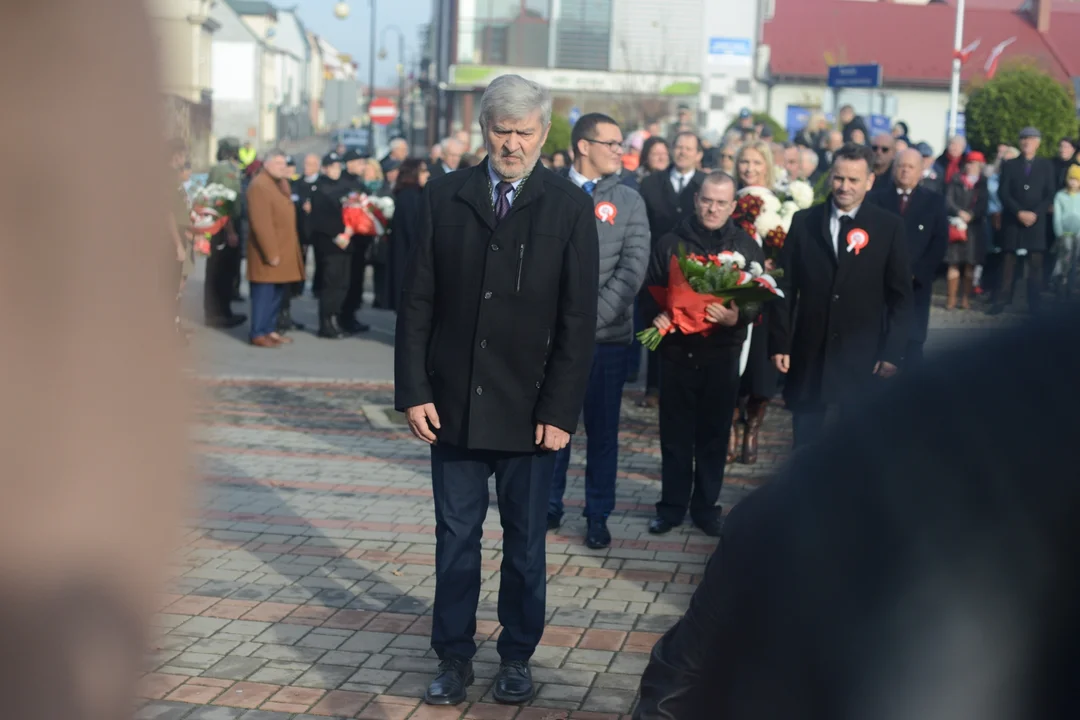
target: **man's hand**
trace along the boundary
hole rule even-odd
[[[350,238],[343,234],[339,234],[334,238],[334,242],[340,249],[345,250],[348,246],[350,242]]]
[[[437,439],[431,428],[437,429],[441,428],[440,422],[434,403],[427,404],[411,407],[406,410],[406,416],[412,433],[419,439],[434,445]]]
[[[1018,219],[1024,226],[1029,227],[1033,226],[1037,221],[1037,216],[1034,212],[1028,211],[1020,211],[1018,214]]]
[[[972,223],[972,216],[970,212],[964,211],[959,211],[958,216],[966,223]]]
[[[280,257],[273,257],[268,260],[268,264],[272,267],[278,267],[280,264]]]
[[[764,269],[765,271],[770,273],[776,269],[776,265],[772,258],[768,258],[765,260]]]
[[[784,354],[777,354],[772,356],[772,358],[774,365],[779,372],[783,374],[787,374],[790,368],[790,355]]]
[[[563,430],[552,425],[546,424],[538,424],[536,427],[535,438],[535,442],[541,449],[551,451],[557,451],[566,447],[570,439],[570,434]]]
[[[897,366],[885,361],[880,361],[875,364],[874,370],[874,374],[884,379],[889,379],[896,375],[898,370]]]
[[[310,200],[305,200],[304,204],[303,204],[302,208],[305,214],[310,214],[312,210],[312,205]]]
[[[657,315],[653,322],[653,326],[662,333],[666,332],[671,326],[671,315],[665,311]]]
[[[732,327],[737,323],[739,315],[737,304],[733,301],[730,308],[726,307],[723,304],[717,303],[706,306],[706,316],[709,321],[725,327]]]

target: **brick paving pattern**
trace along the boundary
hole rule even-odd
[[[141,720],[314,720],[318,718],[520,720],[617,720],[629,716],[651,647],[684,611],[715,542],[687,524],[658,539],[645,531],[659,492],[659,451],[655,410],[640,409],[629,392],[624,402],[617,507],[609,522],[614,541],[606,551],[591,551],[583,545],[584,521],[573,509],[583,506],[583,441],[575,444],[567,493],[568,511],[562,530],[548,535],[548,628],[532,662],[537,695],[529,707],[495,705],[489,690],[497,668],[497,600],[501,531],[494,506],[485,525],[475,684],[466,703],[452,708],[425,707],[420,699],[438,664],[428,643],[434,587],[434,525],[427,450],[381,409],[392,403],[390,386],[366,383],[206,382],[194,439],[203,478],[199,511],[177,556],[176,580],[159,608],[157,641],[142,683]],[[731,467],[720,502],[729,509],[766,478],[786,453],[790,440],[787,412],[771,411],[763,435],[759,465]]]

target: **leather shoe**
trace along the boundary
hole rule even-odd
[[[250,344],[256,347],[265,348],[277,348],[281,345],[277,342],[269,335],[265,335],[250,339]]]
[[[519,660],[513,661],[504,661],[501,665],[494,682],[493,697],[497,702],[505,704],[520,704],[530,701],[535,693],[528,662]]]
[[[547,516],[547,526],[548,530],[557,530],[561,525],[562,516],[549,512]]]
[[[712,517],[700,520],[695,520],[694,523],[702,532],[711,537],[721,537],[722,521],[720,515],[722,509],[718,506],[716,510],[716,514]]]
[[[678,525],[670,522],[663,517],[657,516],[650,523],[648,530],[649,534],[660,535],[665,534],[671,531],[671,530]]]
[[[363,333],[367,332],[371,329],[369,325],[359,322],[355,318],[345,317],[343,318],[339,318],[339,326],[346,332],[352,334]]]
[[[292,339],[277,333],[272,333],[268,336],[280,345],[285,345],[294,343],[293,339]]]
[[[475,680],[471,661],[449,658],[440,662],[439,673],[429,686],[424,697],[425,703],[432,705],[456,705],[466,701],[467,689]]]
[[[585,541],[587,547],[591,549],[603,549],[609,547],[612,539],[604,518],[588,518],[588,526]]]

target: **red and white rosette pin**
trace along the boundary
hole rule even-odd
[[[847,235],[846,241],[847,243],[847,252],[853,252],[857,256],[868,244],[869,240],[869,236],[867,232],[860,228],[853,228]]]
[[[595,215],[597,219],[604,223],[608,223],[614,227],[617,209],[613,203],[606,201],[598,203],[595,207]]]

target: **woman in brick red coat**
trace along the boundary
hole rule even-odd
[[[303,266],[296,226],[295,207],[291,199],[291,190],[287,180],[286,156],[279,151],[273,151],[266,159],[262,170],[252,182],[247,191],[247,200],[250,229],[247,270],[250,289],[252,310],[250,340],[256,347],[273,348],[292,341],[276,333],[276,319],[287,285],[303,279]]]

